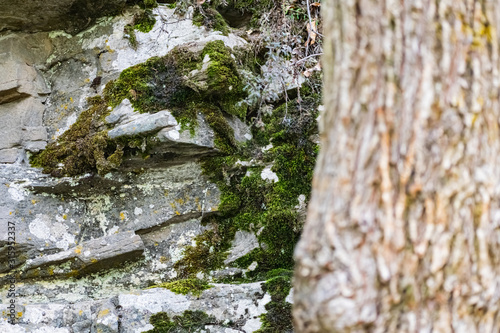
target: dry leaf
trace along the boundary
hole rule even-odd
[[[311,76],[313,72],[317,71],[321,71],[321,64],[318,62],[314,67],[310,68],[303,72],[303,75],[307,78]]]
[[[321,5],[321,3],[317,2],[315,2],[311,4],[311,6],[316,7],[320,7]]]
[[[311,45],[312,45],[316,42],[315,41],[317,35],[315,31],[316,31],[316,21],[314,20],[310,22],[313,24],[307,23],[307,30],[309,37],[308,36],[308,41],[306,42],[306,46]]]

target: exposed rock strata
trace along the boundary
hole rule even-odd
[[[152,328],[148,321],[152,314],[166,310],[170,315],[181,314],[186,310],[200,310],[217,317],[217,324],[209,327],[210,332],[253,332],[261,326],[261,317],[271,297],[262,291],[261,283],[234,285],[217,284],[199,297],[175,294],[169,290],[145,288],[179,277],[175,265],[184,255],[183,248],[196,243],[194,238],[215,227],[201,224],[201,219],[218,212],[221,201],[219,188],[204,175],[198,162],[201,157],[221,155],[214,131],[203,112],[196,112],[196,131],[184,128],[168,109],[142,114],[136,112],[126,98],[104,120],[112,128],[106,133],[111,140],[138,138],[148,140],[148,156],[142,156],[140,146],[124,155],[120,168],[103,176],[91,173],[73,177],[53,178],[30,166],[28,156],[43,149],[71,127],[88,105],[87,98],[103,93],[106,83],[118,77],[121,71],[155,56],[163,56],[180,44],[199,52],[210,41],[221,40],[230,48],[247,45],[243,39],[232,34],[227,36],[192,25],[189,16],[179,19],[169,7],[161,6],[153,11],[158,21],[150,33],[137,32],[137,47],[132,49],[123,28],[132,21],[137,8],[125,12],[120,16],[102,19],[93,25],[98,16],[114,13],[124,8],[124,0],[88,1],[80,9],[74,0],[57,2],[3,1],[0,5],[0,49],[5,51],[0,57],[0,125],[0,332],[138,332]],[[228,265],[261,246],[254,232],[238,231],[223,264]],[[236,116],[224,114],[224,119],[233,131],[235,142],[243,143],[253,138],[248,126]],[[16,279],[16,308],[18,326],[7,325],[8,281],[13,275]],[[14,265],[8,266],[8,222],[15,222],[16,256]],[[222,278],[246,272],[242,268],[224,267],[200,278]],[[207,75],[201,69],[188,77],[195,87],[202,92]],[[22,31],[6,34],[5,30]]]

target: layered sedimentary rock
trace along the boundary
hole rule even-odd
[[[195,316],[207,332],[253,332],[261,327],[263,315],[279,306],[289,310],[289,272],[278,271],[267,277],[284,283],[287,295],[279,295],[273,284],[250,283],[251,279],[266,279],[266,272],[276,268],[290,268],[291,250],[301,227],[298,216],[303,213],[307,188],[289,192],[278,175],[295,170],[286,158],[275,173],[274,162],[262,156],[277,148],[255,142],[241,103],[245,96],[237,54],[248,47],[248,42],[232,33],[227,34],[191,24],[192,7],[181,17],[165,4],[151,10],[155,22],[147,33],[131,29],[145,10],[117,1],[28,1],[1,1],[0,9],[0,127],[0,331],[21,332],[143,332],[153,328],[154,314],[163,313],[171,319],[177,316]],[[245,203],[227,187],[236,179],[243,184],[233,187],[250,198],[260,192],[270,196],[290,195],[291,210],[278,214],[264,201]],[[201,291],[155,288],[167,281],[199,281],[213,284]],[[240,225],[229,229],[210,220],[233,215]],[[15,325],[10,325],[9,301],[15,299]],[[191,60],[176,62],[171,54],[187,54]],[[277,144],[283,157],[295,149]],[[223,284],[236,276],[246,284]],[[288,125],[287,114],[272,128]],[[222,65],[227,78],[219,80],[222,74],[212,75]],[[15,297],[9,297],[11,280],[15,279]],[[256,157],[245,161],[236,160],[245,154]],[[299,221],[293,225],[280,225],[291,219]],[[15,234],[14,253],[8,249]],[[277,261],[265,267],[266,257]],[[176,76],[168,76],[171,68],[177,68]],[[168,99],[178,93],[182,101]],[[129,81],[124,73],[138,75]],[[226,181],[215,176],[223,171]],[[311,152],[309,170],[315,160]],[[306,137],[303,146],[313,145]],[[250,206],[255,208],[255,214],[247,212]],[[258,185],[245,185],[246,179]]]

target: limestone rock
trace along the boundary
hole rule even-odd
[[[90,106],[86,99],[102,93],[106,83],[117,78],[124,69],[141,63],[154,56],[163,56],[180,44],[198,52],[210,41],[221,40],[229,47],[244,47],[248,42],[232,33],[227,36],[193,25],[188,16],[180,19],[171,8],[161,5],[152,12],[157,21],[149,34],[136,31],[137,49],[132,48],[123,29],[133,22],[139,8],[125,10],[121,15],[96,20],[99,16],[119,13],[125,6],[125,0],[8,1],[0,1],[0,50],[0,202],[0,300],[0,332],[76,333],[85,332],[138,332],[152,328],[148,321],[152,314],[165,310],[170,316],[180,315],[186,310],[199,310],[216,317],[217,323],[205,329],[214,332],[253,332],[261,326],[260,317],[271,297],[262,291],[260,283],[236,285],[217,285],[198,296],[173,294],[170,290],[145,288],[180,277],[174,265],[185,256],[184,247],[196,245],[196,236],[216,230],[216,226],[204,223],[211,214],[217,214],[221,192],[202,172],[198,158],[221,154],[215,144],[215,135],[201,109],[197,115],[197,125],[192,131],[179,123],[167,109],[147,115],[135,112],[129,99],[124,99],[106,118],[109,128],[103,126],[111,140],[143,139],[147,148],[128,146],[120,168],[103,176],[88,174],[77,177],[52,178],[27,163],[30,155],[39,151],[72,126],[80,114]],[[254,234],[238,231],[228,255],[227,266],[259,245]],[[13,273],[16,277],[16,311],[22,314],[16,327],[6,324],[5,312],[8,300],[5,279]],[[236,141],[243,142],[251,138],[250,128],[237,117],[224,115],[234,132]],[[15,224],[16,245],[14,267],[9,266],[8,227]],[[205,277],[222,278],[244,272],[241,268],[229,267],[206,273]],[[206,73],[202,70],[188,74],[195,90],[203,91]],[[102,77],[99,85],[91,85],[96,77]],[[204,69],[211,63],[207,57]]]
[[[22,313],[18,325],[10,326],[0,320],[0,329],[11,329],[6,332],[33,332],[37,329],[46,329],[52,332],[70,332],[69,327],[75,332],[87,332],[95,329],[102,332],[131,333],[140,332],[154,328],[149,322],[151,315],[160,312],[164,312],[171,317],[175,315],[181,315],[187,310],[198,310],[215,317],[216,322],[209,326],[210,332],[222,333],[233,332],[253,332],[261,327],[260,315],[266,312],[265,306],[271,299],[269,295],[263,293],[260,283],[252,283],[238,285],[216,284],[211,288],[204,291],[200,297],[195,297],[191,295],[179,295],[169,290],[158,288],[123,294],[91,302],[81,302],[74,304],[64,302],[57,304],[35,304],[17,305],[17,311]],[[5,313],[7,304],[0,304],[0,313]]]
[[[126,260],[133,260],[138,256],[143,255],[144,245],[140,237],[130,231],[126,231],[84,242],[69,250],[28,260],[24,268],[26,276],[34,275],[36,269],[51,266],[56,267],[49,270],[45,275],[48,276],[69,274],[74,275],[81,274],[81,271],[89,272],[112,267]],[[43,277],[45,272],[42,270],[36,270],[36,277]],[[71,267],[64,266],[65,262],[71,262]]]
[[[17,31],[20,30],[28,32],[58,30],[60,29],[75,33],[89,26],[96,18],[107,15],[117,13],[125,7],[125,0],[86,0],[82,1],[72,0],[44,1],[40,0],[24,1],[12,0],[14,1],[2,1],[0,9],[0,31],[9,30]]]
[[[121,121],[118,125],[108,132],[108,136],[112,139],[124,137],[131,137],[139,135],[145,136],[151,133],[167,127],[172,127],[179,124],[168,110],[164,110],[153,114],[141,114],[137,113],[127,118],[127,122],[123,123]]]
[[[249,253],[254,249],[259,247],[258,241],[254,233],[243,231],[237,231],[231,247],[230,252],[227,258],[224,262],[226,265],[245,255]]]

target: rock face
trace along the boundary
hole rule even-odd
[[[30,32],[61,30],[65,30],[71,33],[76,33],[90,26],[98,18],[107,15],[116,14],[125,7],[126,0],[94,0],[84,1],[72,0],[50,1],[35,0],[31,1],[12,1],[2,0],[0,3],[0,31],[8,30]]]
[[[201,56],[200,67],[188,69],[179,81],[197,97],[188,105],[161,106],[150,112],[138,112],[143,90],[151,89],[157,96],[170,88],[159,85],[160,79],[125,90],[128,96],[113,104],[118,92],[109,88],[128,68],[145,63],[150,57],[163,57],[178,49],[198,56],[212,42],[221,40],[233,59],[237,49],[247,47],[245,39],[192,25],[192,7],[181,18],[169,6],[161,5],[151,11],[157,21],[149,32],[134,31],[135,45],[127,29],[145,11],[124,0],[0,1],[0,159],[0,332],[144,332],[154,328],[149,318],[164,311],[169,318],[203,314],[212,321],[200,324],[205,332],[253,332],[259,329],[271,303],[276,305],[275,294],[260,282],[249,282],[235,285],[222,283],[238,276],[243,280],[260,265],[268,250],[281,251],[262,243],[267,231],[260,222],[247,219],[241,230],[224,231],[211,218],[228,215],[228,207],[236,214],[241,204],[229,204],[225,180],[217,184],[200,161],[220,161],[238,149],[251,149],[252,132],[245,121],[228,111],[240,103],[219,99],[219,90],[227,84],[230,96],[239,87],[222,79],[214,89],[212,70],[217,65],[236,71],[236,61],[222,58],[222,49],[214,56]],[[60,153],[52,161],[57,167],[67,163],[80,163],[70,158],[90,146],[99,148],[85,155],[91,166],[103,161],[113,166],[103,172],[97,168],[74,174],[45,174],[33,161],[33,155],[63,146],[70,137],[77,151]],[[238,165],[237,178],[251,178],[264,188],[281,185],[279,177],[270,169],[273,164],[249,161]],[[193,281],[212,282],[212,287],[199,293],[190,290],[146,289],[168,281]],[[195,270],[191,259],[207,264],[207,269]],[[98,113],[89,113],[97,99],[102,107]],[[214,239],[225,246],[221,251],[211,245]],[[267,210],[265,203],[258,203],[259,210]],[[183,110],[189,110],[190,119],[183,116]],[[83,128],[88,132],[76,134],[76,130]],[[217,167],[210,172],[222,172]]]

